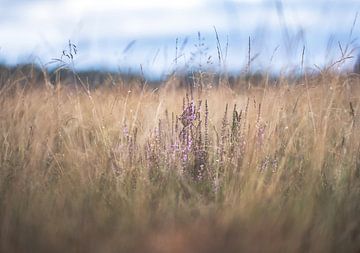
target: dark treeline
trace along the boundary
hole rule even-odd
[[[303,82],[304,76],[299,74],[294,73],[285,75],[280,75],[260,72],[252,73],[240,72],[240,74],[229,73],[220,75],[213,71],[175,72],[166,76],[162,79],[158,78],[147,78],[140,73],[113,72],[97,70],[83,70],[74,72],[70,69],[60,69],[50,70],[41,68],[34,64],[27,64],[11,66],[0,64],[0,88],[9,84],[39,86],[49,84],[54,86],[58,84],[70,86],[77,84],[81,84],[91,89],[106,86],[111,87],[121,85],[141,85],[146,84],[153,87],[157,87],[165,83],[169,80],[176,79],[177,85],[181,87],[216,86],[220,84],[226,84],[232,87],[249,85],[254,86],[267,84],[274,85],[280,84],[283,79],[295,84]],[[306,78],[317,78],[321,77],[323,73],[314,71],[307,74]]]
[[[113,72],[97,70],[83,70],[74,72],[70,69],[59,69],[51,70],[43,69],[34,64],[23,64],[14,66],[0,65],[0,85],[3,86],[7,83],[11,83],[16,82],[23,85],[31,83],[35,85],[42,85],[47,80],[51,85],[55,85],[60,82],[63,85],[72,85],[75,83],[81,82],[90,88],[95,88],[101,86],[115,86],[123,83],[130,84],[135,83],[139,84],[144,83],[155,87],[160,85],[172,78],[176,78],[179,82],[180,86],[197,86],[200,84],[209,84],[216,85],[224,82],[234,87],[239,80],[247,80],[253,83],[258,83],[265,78],[265,75],[259,73],[244,75],[236,75],[232,74],[220,75],[213,71],[184,72],[173,73],[161,79],[159,78],[147,78],[138,73]],[[270,79],[274,81],[276,77],[271,75]]]
[[[46,79],[48,84],[55,85],[60,82],[63,85],[72,85],[81,81],[83,83],[90,88],[94,88],[103,85],[115,85],[121,82],[130,83],[134,81],[143,81],[140,75],[126,73],[122,73],[99,71],[94,71],[90,70],[86,71],[77,71],[75,72],[69,69],[60,69],[50,70],[41,68],[34,64],[26,64],[13,66],[1,65],[0,67],[0,86],[4,86],[8,83],[16,82],[23,85],[27,84],[38,85],[43,85]]]

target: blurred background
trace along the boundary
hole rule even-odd
[[[360,20],[356,20],[357,13],[360,9],[360,0],[289,0],[285,1],[261,0],[92,0],[0,0],[0,63],[11,65],[32,62],[48,66],[52,59],[61,57],[63,50],[67,50],[69,40],[76,45],[78,51],[74,59],[74,65],[77,70],[101,70],[139,73],[141,69],[147,76],[163,77],[175,70],[187,70],[202,68],[238,73],[250,62],[252,70],[284,71],[304,65],[309,68],[325,67],[343,55],[355,55],[359,44],[357,38],[360,33]],[[346,69],[354,63],[354,59],[350,59],[342,68]]]

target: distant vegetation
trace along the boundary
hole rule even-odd
[[[327,71],[312,75],[270,77],[265,74],[256,76],[222,77],[207,72],[187,78],[174,75],[156,85],[150,84],[140,76],[129,77],[114,74],[62,73],[58,75],[28,66],[22,68],[1,70],[0,87],[0,252],[7,252],[283,252],[360,252],[360,80],[357,74],[337,74]]]

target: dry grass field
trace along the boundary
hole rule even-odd
[[[193,88],[185,87],[178,78],[172,77],[156,88],[139,81],[119,82],[88,90],[84,84],[70,85],[38,83],[27,75],[16,74],[2,81],[0,92],[0,252],[147,252],[151,253],[254,252],[360,252],[360,79],[355,75],[324,74],[294,79],[283,77],[257,80],[256,85],[248,80],[236,80],[231,86],[226,82],[212,83],[211,79],[197,82]]]

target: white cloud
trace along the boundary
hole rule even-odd
[[[183,0],[179,1],[159,0],[122,0],[79,0],[75,1],[69,0],[65,1],[68,9],[80,12],[95,11],[101,11],[116,10],[123,11],[140,10],[163,9],[173,10],[174,9],[189,9],[194,8],[200,6],[206,2],[206,0]]]
[[[258,4],[266,2],[270,2],[274,0],[229,0],[230,2],[237,3],[241,3],[254,4]]]

